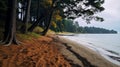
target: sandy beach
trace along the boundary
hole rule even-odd
[[[59,46],[59,49],[62,54],[68,59],[66,60],[69,60],[72,65],[72,63],[77,65],[76,66],[76,67],[80,67],[78,66],[85,67],[120,67],[120,66],[117,65],[112,63],[111,62],[107,60],[102,56],[98,53],[90,49],[89,48],[74,42],[74,41],[69,40],[62,37],[56,37],[55,40],[61,41],[59,42],[61,43],[56,45]]]
[[[120,67],[110,62],[104,58],[98,53],[95,52],[88,48],[70,40],[66,39],[62,37],[59,37],[55,35],[51,36],[52,35],[48,36],[41,36],[38,38],[33,38],[29,40],[24,40],[20,39],[23,43],[19,45],[11,44],[11,46],[7,46],[0,45],[0,67]]]

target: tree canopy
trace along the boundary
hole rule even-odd
[[[65,19],[63,19],[60,23],[59,20],[56,24],[56,27],[51,26],[53,27],[49,28],[57,32],[65,32],[78,33],[103,33],[101,34],[106,33],[117,33],[117,31],[113,30],[103,29],[105,28],[93,27],[89,27],[85,26],[85,27],[80,26],[78,22],[74,22],[73,20]]]
[[[90,23],[91,20],[101,21],[105,21],[101,17],[97,16],[97,13],[101,12],[105,9],[104,8],[102,5],[104,2],[104,0],[0,0],[0,20],[3,20],[4,18],[4,36],[2,42],[6,44],[8,44],[13,43],[11,42],[17,43],[16,38],[16,31],[20,31],[24,34],[28,33],[26,32],[31,32],[33,31],[35,27],[39,26],[44,29],[38,34],[46,35],[46,34],[48,30],[51,26],[51,25],[55,28],[57,28],[57,26],[61,27],[61,32],[62,30],[62,28],[67,24],[62,22],[65,21],[62,19],[72,19],[70,20],[69,21],[68,26],[72,26],[74,27],[68,29],[73,30],[77,31],[77,30],[73,28],[76,28],[76,26],[74,26],[79,24],[77,23],[74,25],[72,25],[71,20],[75,19],[76,18],[80,17],[85,20],[86,20],[87,23]],[[67,29],[68,27],[67,27],[63,29]]]

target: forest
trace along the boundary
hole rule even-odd
[[[63,19],[60,23],[59,21],[55,23],[57,24],[55,26],[51,26],[50,29],[56,32],[65,32],[78,33],[102,33],[100,34],[107,33],[117,33],[117,31],[113,30],[103,29],[105,28],[93,27],[89,27],[85,26],[83,27],[79,25],[79,22],[74,22],[73,20]]]
[[[47,35],[46,34],[50,28],[51,27],[57,27],[57,26],[62,28],[65,24],[63,19],[67,19],[74,20],[76,18],[80,17],[85,20],[86,20],[86,23],[90,23],[91,20],[101,21],[105,21],[104,20],[103,18],[96,15],[96,14],[101,12],[105,9],[104,8],[102,5],[104,2],[104,0],[70,0],[36,0],[0,0],[0,27],[2,28],[1,31],[0,31],[3,36],[1,39],[1,42],[5,44],[10,45],[12,43],[18,44],[18,41],[16,37],[17,32],[19,32],[23,34],[25,34],[29,32],[33,32],[33,31],[38,25],[41,29],[42,27],[42,31],[37,34],[43,35]],[[69,27],[64,27],[64,30],[68,30],[68,32],[72,32],[71,30],[74,30],[74,27],[70,30],[66,29]],[[69,23],[70,25],[72,24],[70,23]],[[56,23],[59,22],[61,23]],[[63,26],[60,26],[61,25]]]

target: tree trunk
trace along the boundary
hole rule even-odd
[[[17,0],[8,0],[8,5],[7,16],[7,20],[5,24],[5,29],[3,41],[4,44],[7,44],[7,46],[11,44],[13,42],[15,44],[17,44],[16,37],[15,32],[16,34],[16,10]]]
[[[52,9],[49,16],[47,18],[45,23],[47,23],[46,29],[40,34],[45,35],[46,35],[51,25],[51,21],[53,12],[53,9]]]
[[[23,23],[23,20],[25,16],[24,17],[25,13],[25,3],[26,1],[25,0],[21,0],[21,20]]]
[[[27,4],[25,12],[25,16],[23,21],[24,25],[23,26],[22,33],[27,33],[28,23],[28,22],[30,18],[30,10],[31,0],[27,0]]]
[[[40,9],[39,10],[40,5],[39,7],[40,3],[40,2],[41,1],[37,0],[37,20],[39,18],[40,14],[39,15]]]
[[[35,21],[29,29],[28,27],[28,31],[31,32],[32,32],[35,27],[40,23],[38,22],[43,22],[46,17],[43,17],[39,18],[36,22]]]
[[[23,8],[24,10],[23,5],[23,0],[21,0],[21,8],[20,8],[21,10],[20,15],[21,15],[20,18],[22,22],[23,20]]]
[[[38,24],[43,22],[46,17],[42,15],[40,17],[40,7],[39,9],[40,5],[40,0],[37,0],[37,12],[36,13],[37,17],[37,21],[34,22],[31,27],[28,28],[28,31],[31,32],[34,30],[34,29]],[[44,13],[43,12],[43,14],[44,14]]]
[[[37,18],[37,21],[33,23],[31,27],[29,28],[28,29],[29,32],[32,32],[35,27],[41,22],[41,23],[45,20],[45,24],[47,24],[46,28],[41,34],[45,35],[49,28],[51,24],[51,22],[52,14],[55,9],[56,8],[51,7],[50,10],[49,8],[47,12],[46,10],[44,15],[41,15],[41,17]],[[46,17],[49,17],[47,21],[44,19],[48,18]]]

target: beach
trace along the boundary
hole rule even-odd
[[[111,63],[111,62],[107,60],[102,56],[98,53],[90,49],[89,48],[79,44],[80,43],[77,43],[73,41],[67,39],[63,37],[57,37],[56,39],[61,42],[61,44],[57,44],[59,47],[60,52],[69,60],[72,62],[70,63],[73,63],[82,67],[120,67],[120,66],[116,65],[117,64]]]
[[[19,41],[20,39],[22,43],[19,45],[12,44],[9,46],[3,46],[1,43],[0,48],[0,67],[120,67],[120,66],[114,64],[110,62],[104,58],[98,53],[84,46],[80,45],[80,44],[65,38],[59,36],[53,35],[48,35],[46,36],[41,36],[38,38],[34,38],[26,40],[23,40],[19,38]]]

